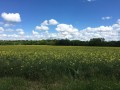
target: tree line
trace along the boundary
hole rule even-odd
[[[88,41],[73,40],[65,39],[56,40],[58,39],[48,40],[0,40],[0,45],[51,45],[66,46],[120,46],[120,41],[105,41],[105,39],[103,38],[95,38],[91,39]]]

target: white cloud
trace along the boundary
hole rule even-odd
[[[88,40],[92,38],[105,38],[107,40],[112,40],[113,37],[114,40],[117,40],[118,38],[118,37],[117,33],[118,35],[117,31],[114,31],[112,26],[101,26],[99,27],[93,28],[89,27],[85,29],[80,31],[80,35],[81,33],[80,37],[85,38],[82,40]],[[111,37],[112,37],[112,38],[111,38]]]
[[[58,24],[56,29],[57,31],[62,33],[63,34],[74,34],[78,32],[78,29],[74,28],[72,25],[64,24]]]
[[[73,27],[72,25],[62,24],[57,25],[56,31],[57,30],[58,32],[58,36],[61,38],[65,38],[63,39],[67,38],[73,40],[73,39],[76,40],[76,39],[79,40],[86,40],[84,41],[89,40],[92,38],[104,38],[108,41],[115,40],[120,40],[120,19],[119,19],[116,24],[114,24],[110,26],[101,26],[93,28],[92,27],[88,27],[82,30],[79,30]]]
[[[23,29],[16,29],[16,31],[17,31],[19,35],[24,35],[25,33]]]
[[[46,20],[41,23],[40,26],[36,26],[35,29],[37,30],[41,30],[42,32],[42,30],[46,31],[49,30],[49,27],[47,26],[52,25],[57,25],[59,23],[54,19],[49,19],[51,20]]]
[[[14,25],[10,23],[6,23],[5,22],[4,27],[9,27],[14,26]]]
[[[118,18],[117,23],[120,24],[120,19],[119,20]]]
[[[88,2],[92,2],[96,0],[87,0]]]
[[[8,34],[6,40],[25,40],[25,36],[16,34],[10,34],[9,36]]]
[[[41,23],[41,25],[45,26],[52,25],[57,25],[58,23],[58,21],[54,19],[49,19],[51,20],[46,20]]]
[[[19,32],[20,35],[24,35],[26,33],[22,32]]]
[[[14,30],[10,28],[4,30],[7,32],[14,32]]]
[[[34,35],[39,35],[39,33],[33,30],[32,33]]]
[[[0,25],[4,27],[8,27],[15,26],[13,23],[7,22],[0,22]]]
[[[49,25],[57,25],[58,23],[55,19],[51,19],[50,21],[49,19]]]
[[[25,30],[21,29],[16,29],[17,32],[23,32]]]
[[[78,31],[79,30],[75,28],[71,25],[65,24],[58,24],[56,30],[60,32],[64,32],[73,33]]]
[[[83,30],[86,30],[88,32],[102,32],[111,31],[112,29],[112,27],[110,26],[102,26],[94,28],[89,27]]]
[[[5,27],[9,28],[8,27],[16,26],[12,23],[6,22],[0,22],[0,26]]]
[[[5,21],[10,22],[21,22],[21,18],[19,13],[5,13],[5,12],[1,14],[1,16]]]
[[[64,24],[58,24],[56,29],[58,32],[59,33],[59,37],[72,39],[73,38],[77,35],[78,35],[79,31],[78,33],[79,30],[78,29],[73,27],[72,25]]]
[[[56,33],[48,33],[50,32],[44,33],[38,33],[40,34],[33,38],[36,39],[63,39],[67,38],[71,40],[86,40],[84,41],[89,40],[92,38],[104,38],[108,41],[115,40],[120,40],[120,19],[117,21],[118,22],[110,26],[102,26],[91,28],[93,27],[88,27],[82,30],[76,28],[72,25],[66,24],[58,24],[56,28],[54,29],[58,32]]]
[[[102,20],[109,20],[113,18],[110,16],[106,16],[108,17],[102,17]]]
[[[3,32],[4,30],[4,28],[2,27],[0,27],[0,32]]]
[[[26,36],[23,29],[18,29],[14,30],[9,28],[5,29],[2,27],[0,27],[0,32],[3,32],[1,33],[0,34],[0,40],[25,40],[26,38]]]
[[[45,30],[43,31],[49,30],[49,27],[42,25],[40,26],[36,26],[36,30]]]
[[[65,39],[67,38],[71,40],[90,40],[92,38],[104,38],[108,41],[115,40],[120,40],[120,18],[119,20],[118,18],[117,23],[113,24],[114,25],[106,26],[92,27],[88,27],[82,30],[75,28],[73,25],[69,24],[57,24],[56,28],[55,29],[57,32],[52,33],[48,31],[49,29],[46,24],[38,26],[38,28],[36,25],[36,29],[39,30],[43,30],[45,31],[41,32],[40,33],[34,30],[32,30],[31,35],[27,35],[25,34],[23,29],[18,29],[14,30],[10,29],[5,29],[2,27],[0,27],[0,30],[4,32],[0,33],[0,39],[5,40],[33,40],[50,39]],[[11,34],[10,32],[11,30]]]
[[[45,26],[49,25],[48,22],[48,20],[46,20],[42,23],[40,24],[43,26]]]

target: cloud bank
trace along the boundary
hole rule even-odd
[[[91,27],[88,27],[84,29],[79,29],[72,25],[73,24],[60,23],[56,20],[55,19],[45,20],[39,25],[36,25],[34,29],[30,31],[32,33],[30,34],[26,34],[24,29],[20,28],[12,29],[10,26],[14,25],[11,23],[15,22],[13,23],[21,22],[21,18],[19,13],[3,13],[2,12],[1,17],[6,21],[10,23],[6,23],[0,22],[0,40],[34,40],[51,39],[67,39],[65,38],[72,40],[79,40],[86,41],[91,39],[92,38],[106,38],[104,39],[108,41],[117,40],[115,41],[120,40],[120,19],[118,19],[116,23],[112,25],[108,26]],[[103,20],[107,20],[111,18],[109,17],[103,17]],[[51,28],[52,25],[52,30]],[[54,30],[53,28],[54,26]]]
[[[67,38],[73,40],[82,40],[86,41],[91,39],[92,38],[104,38],[108,41],[116,40],[120,40],[120,19],[118,19],[116,23],[110,26],[105,26],[93,27],[95,28],[91,27],[88,27],[84,29],[80,30],[82,29],[78,29],[73,26],[73,25],[66,24],[60,23],[62,24],[57,24],[56,28],[54,29],[58,32],[56,33],[47,33],[47,36],[45,33],[41,33],[37,34],[37,37],[40,39],[44,39],[42,38],[49,39],[65,39]]]

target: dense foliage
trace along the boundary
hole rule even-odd
[[[104,38],[92,38],[94,39],[90,39],[90,41],[86,41],[74,40],[63,39],[59,40],[56,39],[52,40],[0,40],[0,45],[53,45],[68,46],[120,46],[120,41],[105,41]]]

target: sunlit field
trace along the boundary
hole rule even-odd
[[[21,46],[17,45],[19,46],[0,46],[0,90],[120,90],[120,48],[118,47],[90,47],[60,46]]]

